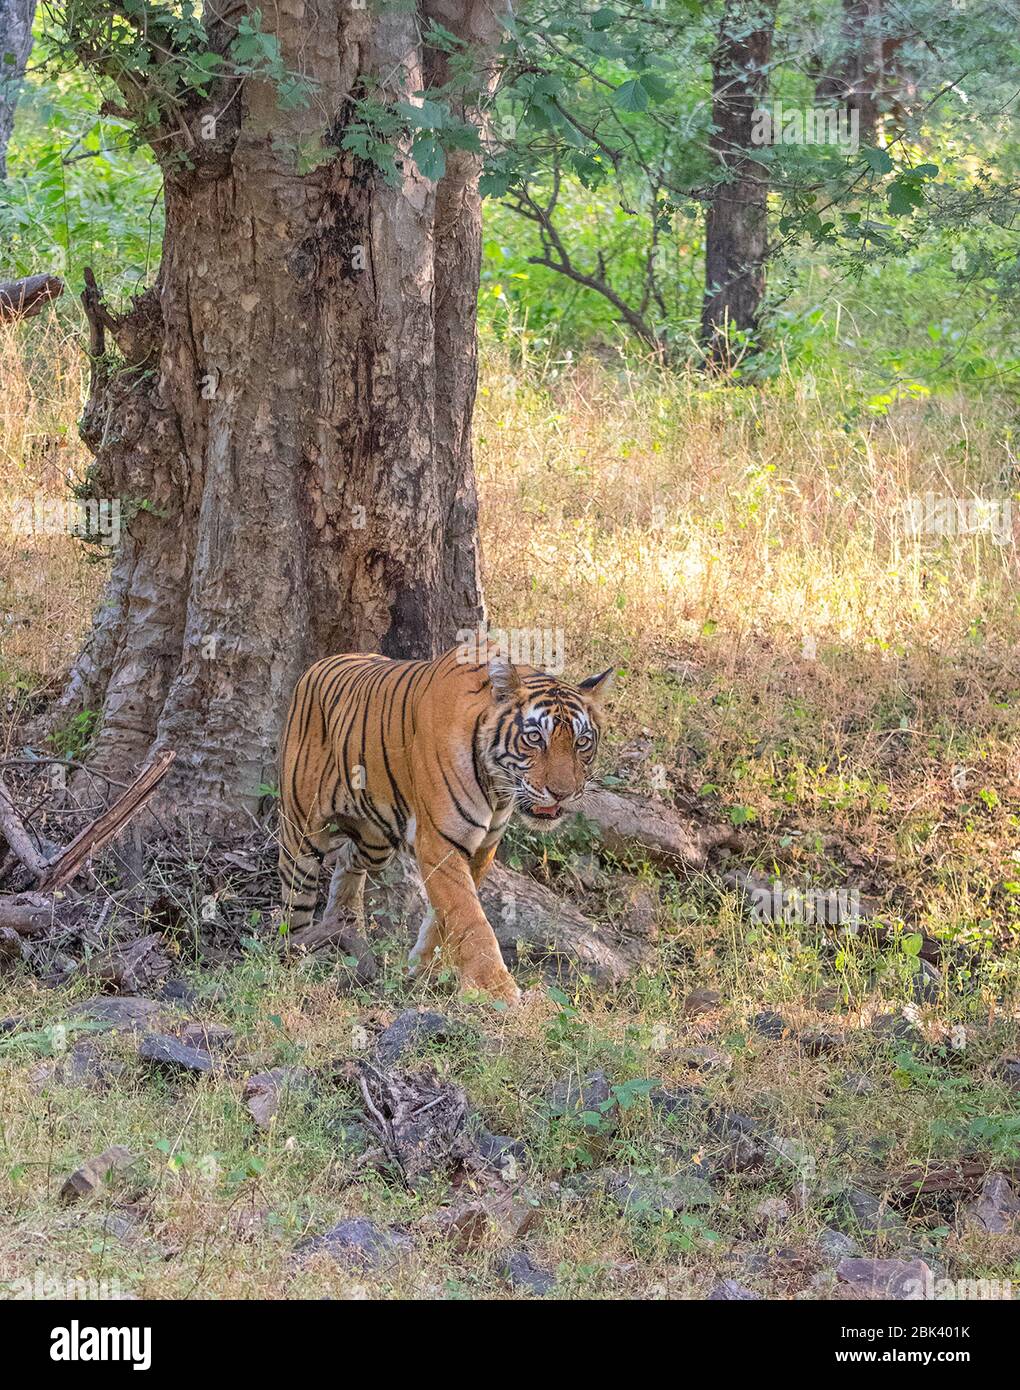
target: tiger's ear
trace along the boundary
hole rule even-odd
[[[488,660],[487,668],[494,699],[498,704],[510,699],[520,687],[520,679],[515,666],[506,658],[498,654],[491,654]]]
[[[614,674],[614,668],[610,667],[602,673],[588,678],[581,682],[578,688],[596,707],[600,707],[613,684]]]

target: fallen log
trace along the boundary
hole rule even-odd
[[[0,321],[18,320],[36,315],[41,311],[47,302],[61,295],[64,288],[63,281],[59,277],[49,274],[39,274],[15,281],[0,283]]]
[[[683,866],[698,869],[705,867],[711,850],[734,842],[735,832],[731,826],[703,825],[683,815],[668,803],[605,790],[599,790],[586,795],[581,804],[581,814],[596,826],[607,849],[619,858],[624,858],[634,850],[667,867]]]
[[[560,895],[531,878],[495,862],[478,891],[486,916],[493,928],[507,964],[537,967],[548,980],[585,977],[604,988],[618,984],[652,957],[655,950],[647,938],[630,935],[595,923]],[[404,856],[398,857],[366,891],[366,917],[388,930],[405,931],[409,948],[428,905],[417,871]]]
[[[52,900],[38,893],[29,892],[11,896],[0,897],[0,929],[10,929],[25,937],[39,936],[45,933],[52,924],[54,912]]]
[[[603,988],[619,984],[655,954],[650,942],[597,924],[564,899],[537,881],[494,863],[480,890],[480,897],[507,964],[535,965],[549,978],[586,976]]]

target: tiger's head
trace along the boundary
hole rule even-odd
[[[494,706],[486,758],[489,774],[501,798],[511,798],[524,823],[546,832],[564,819],[564,813],[588,788],[602,728],[603,702],[612,682],[612,668],[573,687],[545,673],[528,669],[519,672],[513,664],[498,656],[489,659],[487,666]]]

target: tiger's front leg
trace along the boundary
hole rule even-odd
[[[470,859],[436,834],[424,833],[419,829],[415,845],[416,856],[428,898],[435,916],[428,929],[429,945],[437,939],[442,952],[456,969],[463,987],[482,990],[508,1003],[518,1003],[520,991],[503,961],[498,943],[479,901],[476,886],[491,863],[495,846],[476,852]]]

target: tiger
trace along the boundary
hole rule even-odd
[[[408,968],[422,975],[440,959],[454,968],[462,990],[477,990],[512,1005],[521,998],[477,894],[515,810],[524,824],[545,831],[558,825],[590,785],[613,668],[572,685],[533,667],[516,664],[492,644],[468,659],[460,646],[432,660],[403,660],[365,653],[340,654],[318,661],[297,681],[281,742],[279,875],[284,918],[292,934],[312,923],[323,859],[338,844],[343,847],[332,876],[325,913],[362,912],[366,875],[378,873],[404,846],[413,851],[429,903]]]

